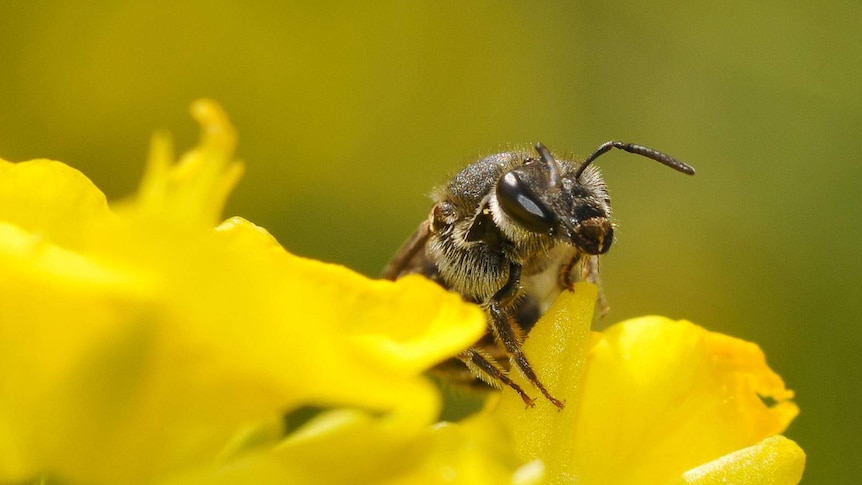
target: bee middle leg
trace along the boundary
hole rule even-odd
[[[488,309],[490,317],[490,326],[498,342],[502,344],[515,367],[517,367],[527,380],[531,383],[553,404],[562,411],[565,403],[553,397],[538,378],[522,349],[523,336],[521,334],[520,328],[514,320],[509,309],[519,288],[521,268],[518,264],[511,264],[509,280],[491,299],[488,303]]]

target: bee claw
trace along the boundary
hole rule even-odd
[[[528,395],[524,390],[512,382],[509,385],[521,398],[525,405],[525,409],[529,409],[535,407],[536,400]]]
[[[557,407],[558,412],[563,410],[565,407],[566,403],[565,401],[561,401],[554,398],[549,398],[550,402],[556,407]]]

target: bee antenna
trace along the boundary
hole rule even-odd
[[[575,173],[575,179],[578,179],[587,167],[596,159],[613,148],[621,149],[628,152],[649,158],[682,173],[689,175],[695,175],[695,168],[666,154],[644,146],[616,141],[607,141],[599,146],[578,168]]]
[[[561,186],[559,168],[558,164],[547,148],[540,142],[535,145],[535,148],[541,159],[549,168],[549,186],[553,188],[558,188]]]

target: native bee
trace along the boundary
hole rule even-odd
[[[456,356],[470,372],[471,380],[478,379],[496,388],[507,386],[515,391],[529,407],[535,403],[524,389],[510,379],[510,370],[513,366],[552,403],[560,410],[565,406],[543,386],[522,349],[524,339],[538,318],[563,289],[571,290],[578,279],[598,282],[598,256],[607,252],[614,241],[614,226],[606,183],[593,163],[599,156],[615,148],[646,157],[685,174],[694,175],[694,168],[668,155],[640,145],[609,141],[600,146],[581,163],[555,159],[542,143],[535,145],[535,152],[511,151],[488,156],[469,165],[431,195],[434,203],[427,218],[384,269],[383,278],[394,279],[409,273],[422,274],[446,288],[459,293],[465,300],[480,304],[488,316],[488,332],[481,340]]]

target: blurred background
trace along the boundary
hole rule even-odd
[[[859,221],[862,47],[862,3],[721,2],[545,2],[343,2],[179,2],[150,1],[4,2],[0,6],[0,157],[14,161],[43,157],[62,160],[86,173],[112,199],[135,191],[153,129],[169,128],[179,149],[186,149],[197,139],[197,127],[188,116],[188,103],[205,95],[222,103],[240,134],[239,156],[247,162],[247,173],[232,197],[225,216],[240,215],[267,228],[293,253],[340,263],[374,276],[428,212],[430,189],[480,155],[542,141],[558,156],[584,157],[608,138],[643,144],[671,153],[697,167],[697,176],[688,178],[638,156],[611,152],[598,162],[609,185],[619,226],[616,244],[603,260],[602,271],[612,311],[598,326],[643,314],[664,314],[759,343],[797,397],[802,413],[786,434],[800,443],[809,456],[804,483],[849,483],[862,475],[859,403],[862,399],[860,305],[862,225]]]

